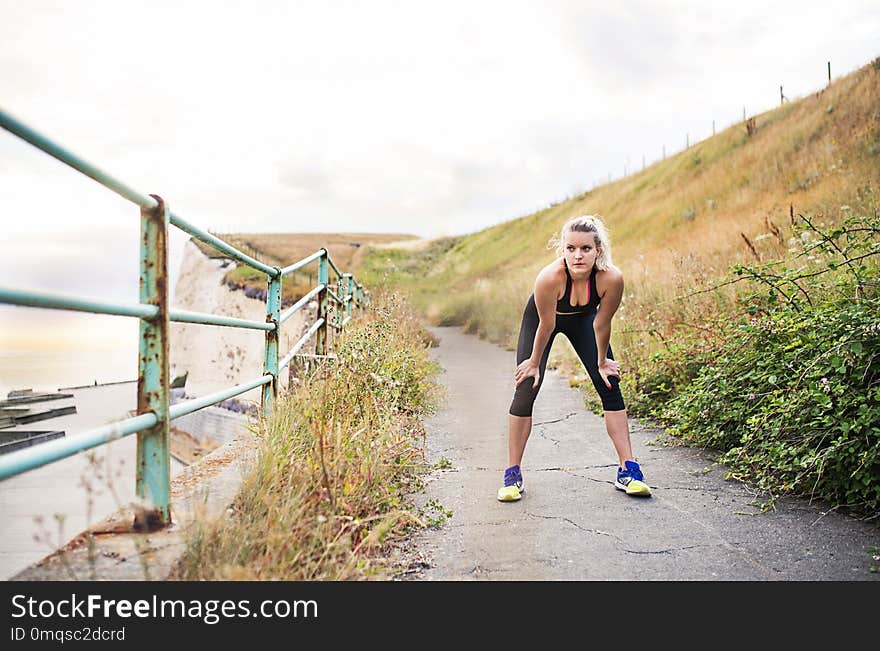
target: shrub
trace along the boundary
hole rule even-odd
[[[692,333],[656,356],[633,385],[640,405],[662,420],[683,441],[723,451],[718,461],[728,465],[732,477],[750,480],[773,496],[795,494],[821,497],[870,515],[880,511],[880,308],[876,260],[880,250],[880,218],[847,219],[841,227],[822,231],[804,216],[798,254],[791,259],[754,267],[736,266],[734,281],[747,280],[751,289],[740,297],[747,310],[738,319],[713,325],[711,341],[695,342]]]

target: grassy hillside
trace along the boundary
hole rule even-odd
[[[610,228],[615,262],[625,273],[627,288],[615,329],[613,344],[650,353],[677,327],[723,307],[715,304],[724,298],[714,295],[680,301],[675,299],[724,275],[731,263],[769,260],[787,251],[794,211],[816,216],[818,223],[838,223],[846,214],[876,210],[880,171],[880,70],[869,64],[812,95],[751,118],[751,133],[745,121],[637,173],[539,212],[463,237],[429,242],[421,252],[377,250],[364,262],[362,276],[372,283],[388,282],[406,289],[433,323],[462,324],[470,331],[512,347],[524,303],[530,293],[536,272],[556,256],[546,243],[567,218],[581,214],[601,214]]]

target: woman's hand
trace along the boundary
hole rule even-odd
[[[530,359],[526,359],[517,366],[515,373],[515,384],[517,386],[523,381],[530,377],[534,377],[533,388],[537,387],[540,377],[540,372],[539,365],[533,363]]]
[[[608,388],[611,389],[612,387],[608,379],[610,377],[616,377],[619,381],[620,377],[620,367],[618,363],[611,359],[607,359],[597,367],[600,375]]]

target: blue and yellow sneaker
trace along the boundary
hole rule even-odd
[[[519,465],[515,465],[505,470],[504,479],[504,486],[498,490],[497,499],[503,502],[517,501],[520,500],[524,491],[523,484],[523,480]]]
[[[649,486],[645,483],[643,474],[638,463],[634,461],[627,460],[625,463],[625,469],[618,468],[617,474],[617,478],[614,485],[616,489],[625,491],[628,495],[645,496],[650,496],[651,492]]]

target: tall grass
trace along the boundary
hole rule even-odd
[[[438,369],[426,354],[432,342],[411,310],[394,294],[378,292],[368,313],[350,323],[336,347],[337,359],[309,370],[288,395],[281,396],[272,416],[261,424],[258,433],[261,452],[252,472],[246,478],[230,515],[220,520],[200,522],[192,528],[180,576],[189,580],[351,580],[389,576],[391,545],[421,521],[406,496],[420,486],[420,473],[425,470],[421,419],[435,408],[441,392],[431,377]]]

